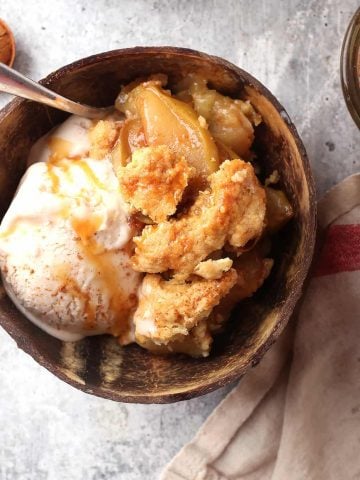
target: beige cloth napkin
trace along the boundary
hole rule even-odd
[[[293,321],[259,365],[247,374],[238,385],[220,404],[210,416],[192,441],[181,450],[161,475],[162,480],[339,480],[360,479],[360,240],[360,175],[354,175],[332,189],[319,203],[319,223],[326,231],[325,241],[304,299],[297,322]]]

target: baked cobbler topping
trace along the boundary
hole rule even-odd
[[[193,356],[209,356],[214,334],[222,330],[234,306],[257,291],[271,272],[271,237],[291,219],[293,212],[285,193],[277,187],[280,177],[276,171],[262,184],[258,177],[258,160],[252,146],[261,117],[248,101],[230,98],[209,87],[205,79],[191,74],[169,90],[166,75],[157,75],[150,78],[137,80],[123,87],[115,103],[117,113],[97,122],[73,116],[37,142],[30,155],[29,166],[0,228],[0,264],[6,289],[21,310],[34,322],[49,333],[63,340],[74,340],[90,335],[107,333],[117,336],[122,345],[133,341],[156,353],[182,352]]]

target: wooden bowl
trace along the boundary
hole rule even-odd
[[[200,72],[211,81],[211,86],[226,94],[249,99],[263,117],[263,122],[257,129],[255,147],[265,173],[269,174],[276,168],[281,174],[282,184],[295,209],[295,217],[280,234],[274,248],[275,268],[262,288],[250,299],[241,303],[234,313],[226,331],[215,339],[211,356],[205,359],[194,359],[179,355],[164,357],[156,356],[134,344],[121,349],[114,338],[107,336],[90,337],[75,343],[64,343],[46,334],[25,318],[16,308],[3,291],[0,300],[0,324],[13,338],[19,347],[32,356],[35,360],[64,381],[85,392],[117,401],[141,403],[161,403],[178,401],[207,393],[241,377],[252,366],[256,365],[285,327],[301,294],[313,255],[316,221],[316,210],[313,180],[303,144],[284,109],[266,88],[245,71],[222,59],[191,50],[166,47],[149,47],[111,51],[80,60],[49,75],[42,83],[61,94],[78,101],[105,107],[113,102],[121,84],[126,83],[137,77],[162,72],[167,74],[171,84],[189,72]],[[0,215],[5,213],[26,167],[26,160],[30,147],[42,135],[66,118],[66,114],[32,102],[15,99],[0,114]]]

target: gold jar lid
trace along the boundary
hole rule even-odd
[[[15,56],[15,42],[14,37],[10,29],[4,21],[0,18],[0,62],[1,62],[11,67],[13,64]]]
[[[354,15],[351,20],[344,39],[341,55],[341,80],[344,96],[349,110],[354,120],[360,129],[360,7]]]

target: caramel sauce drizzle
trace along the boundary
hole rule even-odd
[[[93,234],[97,231],[99,218],[95,217],[88,219],[72,219],[72,227],[79,238],[83,254],[92,264],[98,273],[99,279],[109,296],[110,302],[109,306],[115,317],[114,328],[113,326],[112,333],[117,336],[125,332],[128,328],[129,316],[133,307],[135,306],[136,298],[129,298],[119,287],[117,279],[118,275],[117,269],[113,264],[114,253],[104,251],[102,247],[94,240]]]
[[[50,156],[48,162],[48,167],[49,175],[51,179],[53,188],[53,193],[58,193],[59,189],[59,184],[58,179],[55,178],[56,174],[54,172],[52,167],[56,166],[61,169],[64,173],[68,175],[68,179],[71,180],[70,167],[71,165],[75,165],[81,169],[91,184],[100,189],[107,190],[106,185],[100,181],[88,164],[84,160],[79,157],[73,157],[69,159],[72,146],[72,142],[63,139],[59,137],[50,137],[48,141],[48,146],[50,150]]]
[[[52,193],[56,194],[57,196],[59,193],[59,189],[60,183],[59,178],[54,171],[53,165],[49,163],[47,163],[47,173],[50,179],[51,183],[51,187]]]
[[[85,161],[80,159],[76,161],[76,165],[81,168],[84,173],[91,182],[94,185],[100,189],[104,190],[108,190],[104,183],[101,182],[90,167]]]
[[[62,138],[54,136],[50,136],[47,141],[47,144],[51,154],[49,160],[50,163],[54,163],[65,158],[69,158],[71,150],[73,143]]]
[[[76,280],[68,275],[69,267],[66,265],[59,265],[55,274],[57,278],[64,286],[60,289],[64,291],[83,301],[84,305],[84,326],[85,330],[92,330],[96,328],[96,308],[92,301],[91,301],[89,293],[83,291],[79,285]]]
[[[16,230],[18,226],[18,222],[16,221],[15,221],[11,223],[9,227],[2,232],[0,234],[0,238],[6,238],[13,234]]]
[[[11,221],[9,226],[2,232],[0,232],[0,239],[5,239],[13,234],[18,228],[21,224],[32,223],[30,222],[34,219],[30,217],[32,216],[17,216],[16,218]]]
[[[88,218],[81,218],[71,217],[71,223],[72,227],[79,240],[78,241],[84,256],[89,260],[96,270],[105,291],[108,293],[110,301],[110,309],[113,313],[115,317],[114,327],[112,333],[118,335],[125,333],[128,327],[129,316],[136,303],[136,295],[129,299],[127,295],[119,287],[117,279],[118,272],[113,263],[114,253],[104,251],[103,247],[97,243],[94,237],[95,233],[99,230],[102,220],[101,216],[95,214]],[[72,143],[57,137],[51,137],[48,145],[51,153],[48,164],[49,168],[49,174],[52,184],[52,190],[55,194],[59,193],[59,179],[53,170],[54,166],[61,168],[64,173],[69,172],[70,163],[67,159],[72,146]],[[82,158],[76,157],[70,160],[72,165],[78,166],[86,176],[89,181],[93,185],[98,189],[107,190],[106,185],[100,181],[88,164]],[[92,317],[92,309],[89,298],[84,299],[89,311],[86,317],[93,318],[92,322],[96,322],[96,311]],[[75,283],[73,279],[68,279],[68,281],[73,287],[73,294],[80,295],[84,295],[80,288],[74,288]]]
[[[101,224],[102,219],[100,215],[94,215],[89,218],[85,219],[75,217],[71,219],[71,222],[73,229],[78,237],[80,238],[81,242],[84,247],[88,247],[92,242],[91,238],[98,230]]]

